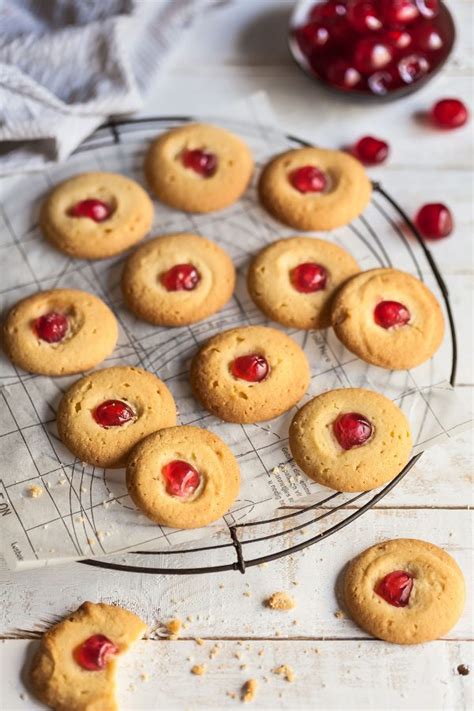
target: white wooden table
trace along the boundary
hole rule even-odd
[[[472,437],[468,434],[455,440],[449,449],[435,448],[426,453],[411,474],[378,506],[342,532],[301,553],[247,572],[191,577],[159,577],[105,571],[77,564],[16,574],[1,568],[2,643],[0,647],[1,709],[40,709],[22,684],[22,666],[34,647],[34,631],[87,600],[117,602],[141,613],[151,621],[190,618],[180,640],[142,641],[122,665],[119,694],[123,709],[220,709],[237,705],[243,681],[255,677],[259,683],[254,709],[469,709],[473,675],[463,676],[456,671],[459,664],[472,665],[472,617],[468,607],[458,626],[443,640],[410,649],[371,640],[347,618],[334,615],[341,608],[335,592],[336,579],[347,559],[380,539],[404,536],[424,538],[449,550],[461,565],[468,580],[472,575],[470,491]],[[149,98],[146,114],[212,113],[213,107],[261,89],[267,91],[282,127],[319,144],[340,147],[369,132],[389,139],[393,151],[388,164],[372,171],[412,215],[422,202],[443,201],[452,207],[457,222],[454,236],[431,246],[450,290],[460,337],[460,357],[457,380],[459,394],[466,405],[472,406],[472,125],[446,135],[422,125],[414,116],[440,97],[458,96],[468,101],[472,92],[472,0],[451,1],[461,35],[450,66],[422,92],[397,103],[378,107],[352,106],[322,92],[292,64],[286,49],[285,30],[291,2],[272,0],[237,0],[204,16],[188,33],[167,62]],[[297,608],[288,614],[271,611],[262,606],[263,598],[277,590],[287,590],[297,599]],[[297,677],[291,684],[271,672],[279,664],[291,664]],[[203,662],[208,666],[204,677],[191,675],[191,665]],[[217,641],[218,655],[208,654]],[[195,643],[196,636],[206,641],[202,647]]]

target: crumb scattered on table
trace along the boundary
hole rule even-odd
[[[191,669],[191,673],[195,675],[202,676],[206,673],[207,670],[205,665],[201,664],[195,664]]]
[[[248,703],[253,701],[255,697],[257,688],[257,682],[255,679],[251,679],[246,681],[242,688],[242,693],[241,698],[244,703]]]
[[[166,628],[170,639],[177,639],[181,630],[182,626],[182,622],[179,618],[174,618],[166,623]]]
[[[200,646],[202,646],[206,643],[205,642],[203,639],[199,638],[195,638],[195,642]]]
[[[289,682],[293,682],[295,678],[295,674],[291,666],[283,664],[273,670],[273,673],[282,676],[285,680]]]
[[[296,605],[295,600],[291,596],[284,592],[279,591],[274,593],[268,598],[264,601],[265,606],[271,608],[272,610],[287,611],[293,609]]]
[[[346,617],[345,613],[341,610],[339,610],[335,612],[334,615],[337,619],[343,619]]]
[[[40,486],[35,484],[30,486],[29,486],[27,490],[28,496],[31,498],[38,498],[42,496],[44,492],[43,488]]]

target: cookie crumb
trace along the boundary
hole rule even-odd
[[[220,645],[216,644],[211,648],[211,649],[209,653],[209,658],[212,659],[217,656],[220,652]]]
[[[37,485],[32,485],[28,487],[27,492],[29,497],[32,498],[38,498],[42,496],[44,492],[43,488],[41,486]]]
[[[203,639],[199,638],[195,638],[195,642],[200,646],[202,646],[206,643],[205,642]]]
[[[205,665],[197,664],[191,668],[191,673],[195,675],[201,676],[205,674],[207,670]]]
[[[245,670],[249,667],[248,666],[247,664],[241,664],[239,668],[241,669],[239,670]]]
[[[251,591],[248,590],[243,592],[243,596],[250,597],[251,597],[252,594]]]
[[[141,673],[140,676],[141,681],[146,682],[148,682],[150,677],[148,673]]]
[[[236,692],[232,692],[228,691],[227,690],[226,695],[232,699],[235,699],[237,695]]]
[[[291,596],[284,592],[275,592],[268,598],[264,600],[264,605],[272,609],[272,610],[287,611],[293,609],[296,605],[295,600]]]
[[[181,630],[182,626],[182,622],[179,618],[175,618],[170,620],[170,621],[166,623],[166,628],[170,639],[177,639]]]
[[[469,666],[464,664],[460,664],[457,668],[457,671],[459,675],[466,676],[470,674],[470,670]]]
[[[289,665],[283,664],[273,670],[273,673],[284,677],[287,682],[293,682],[295,678],[294,670]]]
[[[248,703],[253,701],[255,697],[257,688],[257,682],[255,679],[251,679],[246,681],[242,688],[242,692],[241,699],[244,703]]]
[[[346,615],[345,614],[342,610],[339,610],[335,612],[334,615],[337,619],[345,619]]]

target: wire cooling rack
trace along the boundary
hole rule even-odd
[[[157,574],[192,574],[235,570],[244,573],[245,569],[289,555],[321,541],[351,524],[386,496],[409,472],[421,455],[417,453],[397,476],[379,490],[354,494],[335,492],[320,487],[308,505],[287,504],[276,511],[274,516],[249,522],[240,520],[238,512],[225,517],[227,528],[210,539],[171,547],[167,535],[163,539],[163,545],[111,555],[102,544],[98,549],[108,556],[80,560],[85,565],[131,572]],[[363,268],[393,266],[413,273],[430,284],[443,302],[449,326],[449,338],[445,339],[443,362],[447,371],[442,373],[442,379],[454,385],[457,355],[455,327],[447,288],[431,254],[405,212],[379,183],[375,183],[371,204],[361,217],[345,228],[346,238],[355,240],[364,256]],[[191,121],[191,117],[176,116],[147,118],[112,122],[101,127],[77,149],[71,161],[47,177],[51,184],[82,170],[101,169],[127,173],[140,180],[143,156],[148,141],[158,133]],[[262,211],[256,215],[257,203],[254,184],[243,199],[223,217],[219,214],[204,216],[187,216],[187,229],[218,239],[230,251],[241,277],[245,269],[246,255],[239,251],[239,245],[222,240],[223,225],[243,216],[248,217],[249,234],[253,232],[253,250],[260,249],[262,239],[267,242],[293,233],[276,224]],[[235,120],[223,123],[250,143],[255,155],[257,171],[272,154],[286,149],[311,145],[301,139],[258,124],[253,125]],[[64,473],[69,466],[69,501],[63,514],[60,501],[54,501],[57,512],[48,524],[58,523],[59,530],[66,528],[72,541],[73,513],[91,514],[94,535],[99,534],[94,519],[93,491],[91,487],[89,503],[84,503],[73,485],[73,476],[80,477],[80,491],[84,480],[84,467],[76,462],[64,464],[56,453],[59,468]],[[103,279],[113,286],[121,259],[106,268],[71,264],[58,271],[56,284],[67,286],[65,280],[73,272],[87,275],[86,288],[93,290],[93,281]],[[166,350],[166,339],[145,347],[129,333],[123,357],[134,353],[142,367],[154,369]],[[14,226],[5,214],[4,221],[15,244],[34,278],[34,282],[21,284],[21,288],[52,288],[45,275],[39,276],[39,267],[32,268],[15,234]],[[327,373],[319,373],[318,387],[338,386],[337,371],[350,366],[353,361],[336,357]],[[182,221],[160,205],[160,223],[154,226],[155,233],[184,231]],[[205,323],[197,335],[201,340],[214,331],[234,325],[231,321],[242,307],[236,294],[236,305],[211,327]],[[429,370],[416,380],[412,377],[411,390],[419,393],[436,383]],[[16,372],[14,376],[34,400],[26,384],[35,382],[35,376],[23,377]],[[246,433],[249,444],[265,470],[258,447]],[[91,471],[90,482],[101,480],[106,484],[105,473]],[[264,317],[256,310],[251,323],[264,323]],[[319,346],[325,348],[330,337],[321,332]],[[24,437],[31,460],[37,456]],[[73,497],[78,495],[80,508],[74,511]],[[40,423],[45,432],[51,423],[41,418]],[[38,228],[22,226],[27,235]],[[110,297],[110,305],[116,308],[117,302]],[[26,537],[34,535],[25,527]],[[395,250],[393,245],[403,245],[401,250]],[[287,463],[291,465],[291,455],[288,451]],[[331,372],[334,380],[325,382]],[[397,252],[397,259],[392,258],[392,251]],[[264,144],[267,150],[257,152]],[[83,551],[76,546],[76,554]],[[419,443],[427,441],[421,437]]]

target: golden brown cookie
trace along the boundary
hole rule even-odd
[[[3,325],[2,341],[5,352],[14,364],[30,372],[46,375],[56,376],[74,374],[93,368],[105,359],[114,349],[118,334],[117,322],[113,313],[103,301],[91,293],[72,289],[56,289],[37,293],[18,302],[9,312]]]
[[[319,148],[308,147],[285,152],[277,156],[268,163],[261,174],[258,187],[261,202],[270,214],[283,223],[299,230],[307,231],[316,230],[328,230],[345,225],[360,215],[370,201],[372,189],[370,181],[361,163],[347,153]]]
[[[252,423],[272,419],[291,409],[300,399],[308,388],[310,373],[307,359],[299,345],[285,334],[272,328],[256,326],[250,326],[231,329],[211,338],[196,354],[191,365],[190,378],[193,391],[205,408],[225,421],[243,423]]]
[[[414,539],[395,539],[378,544],[364,551],[348,565],[344,579],[344,595],[347,608],[356,623],[370,634],[386,641],[401,644],[417,644],[437,639],[448,633],[461,617],[465,599],[465,586],[463,574],[454,559],[443,550],[430,543]]]
[[[323,485],[336,490],[349,492],[366,491],[380,486],[398,474],[408,461],[412,446],[409,423],[400,409],[390,400],[379,393],[359,388],[344,388],[326,392],[314,398],[303,406],[295,416],[291,424],[289,434],[289,446],[296,462],[309,477]]]
[[[122,276],[122,290],[125,302],[137,316],[155,325],[174,326],[191,324],[204,319],[220,310],[232,296],[235,283],[235,271],[232,261],[225,251],[216,244],[202,237],[186,233],[179,233],[156,238],[142,246],[127,259]]]
[[[30,668],[30,679],[33,692],[38,699],[57,711],[118,711],[115,696],[115,683],[117,656],[122,654],[147,631],[147,626],[139,617],[126,609],[101,603],[85,602],[73,613],[44,634]]]
[[[152,520],[159,524],[180,529],[196,528],[210,524],[223,516],[235,500],[239,492],[240,482],[239,466],[230,449],[212,432],[192,426],[179,426],[161,430],[147,437],[133,449],[127,467],[126,481],[129,494],[139,509]]]
[[[57,249],[73,257],[95,260],[110,257],[124,251],[141,240],[149,232],[153,218],[153,205],[147,193],[138,183],[122,175],[104,172],[90,172],[77,175],[57,185],[48,196],[42,206],[40,217],[40,226],[44,235]]]
[[[444,334],[444,319],[440,305],[428,287],[412,275],[393,269],[381,268],[367,271],[353,277],[342,287],[333,300],[331,314],[332,324],[337,336],[348,349],[366,362],[388,369],[399,370],[414,368],[429,359],[441,345]]]
[[[221,128],[205,124],[189,124],[169,131],[159,136],[151,145],[145,158],[145,173],[151,189],[160,200],[170,206],[187,212],[204,213],[220,210],[236,202],[245,190],[251,178],[253,167],[253,159],[247,146],[240,138]]]
[[[63,396],[58,408],[57,421],[59,437],[75,456],[82,461],[99,467],[118,468],[125,466],[131,449],[146,436],[164,427],[176,425],[176,408],[172,395],[164,383],[153,374],[137,367],[119,366],[96,371],[84,377],[72,385]]]
[[[351,255],[339,246],[319,239],[308,237],[292,237],[276,241],[269,245],[256,255],[250,266],[247,277],[248,290],[253,301],[269,318],[286,326],[304,329],[320,329],[330,327],[330,301],[336,290],[350,277],[360,271],[357,263]]]

